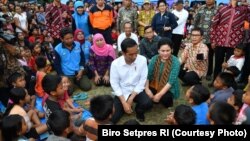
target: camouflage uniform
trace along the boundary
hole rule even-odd
[[[117,27],[118,31],[122,33],[124,31],[123,26],[124,28],[124,23],[127,22],[131,22],[132,24],[133,31],[137,31],[137,15],[138,17],[137,11],[133,8],[129,7],[131,8],[127,8],[123,7],[119,10],[118,14],[117,23]]]
[[[217,8],[214,6],[210,8],[209,8],[205,5],[203,5],[198,11],[194,19],[194,27],[200,27],[203,31],[204,32],[203,39],[203,43],[207,44],[210,43],[210,31],[212,20],[215,15],[217,11]]]

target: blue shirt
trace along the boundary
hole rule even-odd
[[[64,74],[62,75],[72,76],[76,75],[76,71],[77,73],[82,67],[83,69],[84,63],[84,57],[82,52],[81,47],[79,42],[73,42],[72,46],[73,46],[71,50],[65,47],[63,43],[58,44],[55,48],[55,58],[56,56],[55,63],[55,67],[57,71],[58,74],[60,75]]]
[[[208,109],[208,104],[205,102],[201,103],[200,105],[196,105],[192,106],[192,109],[195,111],[196,115],[196,120],[195,124],[198,125],[208,125],[209,123],[209,121],[207,119],[207,115],[209,108]]]

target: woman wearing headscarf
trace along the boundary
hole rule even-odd
[[[103,85],[109,85],[109,81],[110,79],[109,75],[110,67],[112,62],[116,57],[116,55],[114,49],[111,45],[107,44],[102,34],[97,33],[97,34],[94,35],[93,40],[93,44],[90,50],[90,54],[89,63],[90,69],[94,74],[94,81],[97,86]]]
[[[72,14],[72,20],[73,18],[72,24],[72,28],[73,30],[77,29],[81,29],[83,31],[86,38],[87,39],[89,39],[90,33],[90,29],[89,16],[87,12],[85,12],[84,5],[82,1],[76,1],[74,5],[74,14]]]
[[[87,40],[84,38],[86,37],[84,32],[80,29],[76,29],[74,33],[74,41],[78,41],[80,43],[81,47],[82,50],[84,54],[85,64],[87,65],[89,61],[89,52],[91,47],[91,43]]]

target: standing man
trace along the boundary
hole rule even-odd
[[[221,71],[222,69],[222,64],[223,62],[228,60],[233,53],[234,49],[237,45],[243,41],[244,33],[244,27],[243,29],[244,22],[247,18],[247,15],[250,11],[250,5],[239,5],[238,0],[231,0],[230,4],[224,6],[219,9],[218,10],[212,22],[210,37],[211,41],[211,47],[216,49],[215,50],[215,61],[214,76],[214,80]]]
[[[120,9],[118,13],[117,24],[117,28],[120,33],[122,33],[124,30],[124,26],[125,22],[130,22],[132,23],[133,31],[135,34],[137,30],[137,17],[138,15],[136,9],[135,10],[132,6],[132,2],[131,1],[133,0],[123,0],[123,7],[121,8]]]
[[[117,123],[124,113],[130,114],[133,112],[132,107],[133,102],[137,103],[135,107],[136,117],[138,120],[143,121],[145,120],[144,113],[152,107],[152,102],[144,90],[145,85],[147,78],[148,73],[147,66],[147,62],[146,58],[142,56],[137,54],[138,50],[137,43],[133,39],[127,38],[122,42],[121,46],[123,55],[112,62],[111,66],[110,77],[110,82],[115,95],[114,102],[115,111],[112,117],[112,121],[115,125]]]
[[[61,42],[60,37],[60,31],[65,27],[70,27],[71,25],[71,13],[69,7],[66,5],[61,3],[60,0],[54,0],[53,3],[49,4],[46,8],[46,17],[45,15],[46,21],[46,26],[49,34],[54,40],[53,46],[55,47],[55,46]]]
[[[208,59],[208,69],[206,78],[207,80],[211,80],[212,79],[213,65],[213,61],[214,51],[211,47],[210,38],[210,32],[212,21],[216,13],[217,9],[215,5],[215,0],[206,0],[206,5],[200,6],[202,7],[198,10],[196,15],[194,19],[194,27],[198,27],[202,29],[204,33],[203,37],[203,41],[207,46],[209,50]]]
[[[105,4],[105,1],[103,0],[96,0],[97,4],[90,9],[89,13],[89,17],[91,25],[93,29],[93,34],[100,33],[104,36],[105,40],[108,44],[113,44],[112,38],[111,35],[111,27],[113,20],[113,11],[111,7],[109,5]]]
[[[189,13],[183,8],[183,2],[182,0],[178,0],[176,3],[176,7],[172,12],[176,17],[178,19],[177,21],[178,25],[172,32],[172,40],[174,44],[173,49],[173,55],[178,56],[179,49],[181,44],[182,39],[183,39],[185,28],[186,22],[188,18]]]

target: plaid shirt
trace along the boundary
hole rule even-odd
[[[69,7],[63,4],[60,5],[60,7],[56,6],[53,2],[46,7],[46,17],[45,15],[46,20],[46,24],[49,35],[55,39],[59,39],[60,37],[60,30],[64,28],[65,27],[69,27],[71,22],[71,14]],[[68,14],[68,16],[67,18],[63,18],[62,15],[65,10]]]

